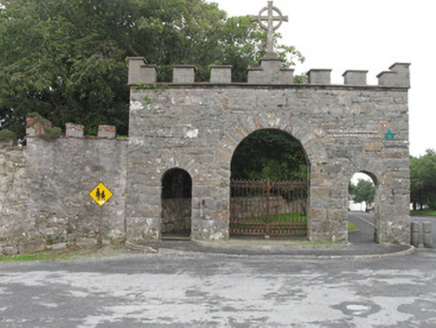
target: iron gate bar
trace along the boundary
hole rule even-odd
[[[272,182],[267,180],[263,181],[255,180],[231,180],[231,200],[230,233],[236,235],[307,236],[307,215],[306,211],[307,205],[307,183],[300,181],[280,181]]]

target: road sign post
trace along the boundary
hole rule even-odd
[[[103,205],[111,198],[113,194],[103,183],[99,183],[89,194],[92,199],[100,206],[99,228],[99,243],[101,248],[103,245],[103,235],[102,231],[103,219]]]

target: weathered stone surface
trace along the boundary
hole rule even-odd
[[[3,255],[14,255],[18,254],[18,250],[16,246],[6,246],[2,248]]]
[[[188,198],[173,198],[171,199],[162,199],[162,214],[161,233],[184,233],[182,232],[190,233],[191,229],[192,203],[192,199]]]
[[[150,193],[141,191],[141,184],[155,188],[157,196],[161,178],[166,171],[175,167],[184,169],[191,175],[193,183],[192,218],[192,238],[199,239],[216,238],[221,233],[223,238],[228,238],[229,201],[220,202],[230,198],[228,184],[231,156],[240,142],[251,133],[259,129],[273,128],[285,131],[300,141],[307,154],[311,169],[309,235],[312,240],[323,241],[344,241],[347,237],[346,218],[348,181],[355,172],[366,172],[380,181],[391,172],[401,169],[408,170],[408,125],[400,123],[408,120],[403,113],[407,111],[407,103],[399,103],[396,99],[407,99],[407,89],[390,89],[367,86],[348,86],[346,90],[339,86],[319,85],[302,89],[298,86],[228,86],[209,88],[205,84],[187,88],[171,87],[157,94],[151,90],[132,90],[132,97],[139,99],[138,104],[131,106],[130,135],[133,146],[128,170],[134,178],[126,184],[128,192],[135,194],[135,199],[151,197]],[[382,240],[389,240],[393,243],[409,243],[407,235],[403,233],[406,209],[400,208],[395,215],[389,214],[389,209],[378,211],[379,221],[387,223],[379,228],[391,231],[387,233],[379,232]],[[401,187],[406,191],[394,197],[383,188],[379,188],[380,198],[379,206],[388,208],[386,202],[408,204],[408,176],[385,180],[384,184],[398,189],[397,182],[402,179]],[[159,205],[148,209],[148,217],[154,219],[158,229],[162,210]],[[383,139],[388,127],[392,129],[395,125],[397,139],[388,141]],[[127,213],[139,211],[136,202],[127,199]],[[210,100],[216,99],[218,93],[226,101],[218,103]],[[145,96],[154,100],[150,105],[142,100]],[[215,188],[224,181],[225,188]],[[191,137],[187,137],[188,131],[195,131]],[[219,170],[223,180],[216,179]],[[319,83],[328,83],[320,77]],[[145,163],[142,168],[135,163]]]
[[[67,243],[58,243],[56,244],[48,245],[47,248],[53,250],[59,250],[67,248]]]
[[[18,250],[20,254],[24,254],[40,252],[45,250],[46,248],[46,242],[43,240],[34,240],[36,241],[21,244],[18,246]]]
[[[34,138],[28,138],[27,150],[0,150],[0,239],[5,240],[5,245],[19,244],[23,248],[31,247],[32,243],[38,243],[42,236],[47,244],[63,244],[74,245],[76,238],[98,238],[96,233],[99,229],[100,212],[102,211],[103,234],[112,238],[114,244],[119,244],[121,239],[119,231],[125,234],[124,222],[127,144],[126,140],[59,139],[48,142]],[[101,209],[89,196],[89,192],[101,181],[115,194]]]
[[[292,85],[292,71],[283,71],[276,60],[264,60],[260,69],[251,71],[248,84],[226,84],[228,71],[218,79],[220,84],[194,83],[193,67],[177,67],[176,83],[160,88],[131,89],[129,140],[58,139],[47,142],[31,136],[44,132],[49,123],[28,122],[29,132],[28,144],[26,150],[0,150],[0,240],[3,253],[19,252],[16,246],[43,240],[51,247],[96,244],[102,231],[103,243],[158,241],[166,228],[163,220],[162,179],[167,171],[174,168],[183,168],[192,177],[191,221],[191,238],[196,239],[227,239],[229,235],[230,197],[230,164],[235,149],[246,136],[259,129],[275,129],[284,131],[299,140],[306,153],[310,168],[308,235],[312,241],[339,242],[347,240],[346,228],[348,181],[355,172],[366,172],[377,184],[376,205],[376,239],[382,243],[409,243],[409,168],[407,99],[408,65],[398,64],[391,67],[390,73],[380,76],[380,86],[350,85],[329,85],[330,71],[311,71],[314,84]],[[155,83],[156,67],[144,67],[142,59],[131,59],[131,83]],[[102,181],[114,195],[101,209],[91,198],[89,194]],[[363,84],[362,73],[348,75],[351,84]],[[395,135],[394,139],[384,139],[388,129]]]

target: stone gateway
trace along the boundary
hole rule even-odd
[[[375,213],[375,240],[380,243],[410,244],[409,203],[409,139],[408,114],[409,64],[397,63],[378,75],[378,85],[366,85],[366,71],[349,70],[344,72],[344,85],[331,85],[329,69],[315,69],[308,71],[308,84],[293,84],[293,69],[281,69],[281,61],[268,52],[258,68],[248,69],[248,83],[231,83],[231,66],[211,66],[211,80],[207,83],[195,83],[195,66],[186,65],[174,66],[172,83],[157,83],[157,66],[145,64],[144,58],[129,58],[130,111],[129,134],[128,139],[115,139],[113,127],[100,126],[99,138],[83,138],[83,127],[73,124],[67,125],[66,137],[49,141],[38,138],[44,132],[46,121],[34,117],[28,119],[28,145],[24,150],[8,147],[0,151],[0,254],[13,254],[50,248],[95,245],[101,232],[105,243],[138,243],[160,240],[163,234],[175,229],[189,235],[194,240],[221,240],[229,238],[231,160],[235,150],[245,137],[261,129],[278,129],[298,140],[305,152],[309,169],[307,221],[307,238],[314,242],[347,242],[348,184],[354,173],[364,172],[372,178],[376,186]],[[104,206],[103,223],[99,222],[100,209],[88,195],[102,181],[114,194]],[[181,209],[179,220],[175,208]]]

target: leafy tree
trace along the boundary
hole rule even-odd
[[[359,179],[357,185],[354,185],[351,181],[349,184],[349,193],[352,197],[353,200],[357,203],[365,202],[367,210],[369,208],[370,204],[374,202],[375,193],[375,189],[374,184],[370,181],[362,179]]]
[[[273,181],[284,180],[296,180],[307,181],[308,177],[308,168],[304,151],[300,143],[288,134],[279,130],[269,129],[265,129],[256,131],[244,139],[236,149],[231,162],[232,179],[241,179],[262,180],[269,179]]]
[[[3,125],[20,135],[24,135],[24,118],[30,112],[38,112],[59,127],[68,122],[84,124],[86,128],[85,133],[95,133],[98,124],[116,124],[119,134],[128,134],[128,97],[126,56],[144,56],[147,62],[157,64],[159,68],[159,81],[170,81],[172,66],[176,64],[197,64],[197,81],[208,80],[208,66],[212,64],[233,64],[233,81],[245,81],[247,66],[256,66],[265,52],[266,33],[247,17],[227,18],[226,13],[218,8],[218,4],[197,0],[71,0],[67,1],[51,0],[4,0],[0,12],[0,120],[7,118]],[[286,60],[284,65],[288,66],[304,59],[294,47],[277,45],[280,57]]]
[[[411,156],[410,160],[411,182],[411,201],[415,210],[417,209],[419,204],[420,210],[425,205],[433,209],[436,209],[436,151],[428,149],[425,155],[418,158]]]

